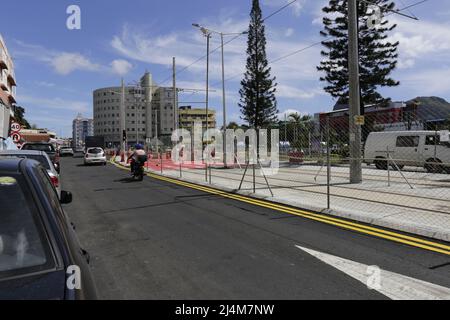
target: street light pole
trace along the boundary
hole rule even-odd
[[[225,168],[227,167],[227,163],[226,134],[227,123],[226,110],[226,102],[225,79],[225,74],[224,51],[224,35],[234,35],[238,36],[248,34],[248,31],[237,33],[226,33],[220,32],[206,28],[202,26],[197,23],[193,23],[192,25],[197,28],[199,28],[208,39],[208,47],[207,60],[208,58],[207,65],[209,70],[209,39],[212,33],[219,34],[221,38],[222,67],[222,79],[223,111],[223,160]],[[206,106],[207,110],[207,129],[209,128],[208,99],[209,87],[207,82],[207,102]],[[208,76],[208,70],[207,72],[207,78]]]
[[[226,101],[225,80],[225,75],[224,54],[224,34],[220,33],[221,37],[221,41],[222,61],[222,84],[223,106],[223,157],[224,167],[227,168],[227,151],[226,140],[227,142],[226,135],[227,128],[226,107]]]
[[[205,35],[207,39],[207,57],[206,78],[206,143],[207,145],[209,141],[208,133],[209,125],[209,51],[211,34],[208,30],[207,32],[206,30]],[[208,166],[207,159],[205,159],[205,176],[207,182],[208,180]],[[205,146],[206,149],[206,144]]]
[[[126,152],[127,139],[123,135],[126,134],[126,123],[125,112],[126,114],[125,107],[125,87],[123,78],[122,77],[121,86],[121,101],[120,110],[120,133],[122,136],[122,141],[123,139],[122,145],[122,149],[125,154]]]
[[[359,66],[358,37],[357,3],[357,2],[357,0],[348,0],[348,15],[349,53],[349,125],[350,155],[350,183],[362,183],[361,147],[361,127],[356,124],[356,119],[355,117],[360,115],[360,89]]]

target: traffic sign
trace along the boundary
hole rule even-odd
[[[22,136],[21,137],[20,133],[16,132],[12,134],[11,137],[14,143],[17,144],[21,142]]]
[[[365,116],[355,116],[354,118],[356,126],[357,125],[363,126],[365,123]]]
[[[22,128],[20,124],[15,122],[11,123],[11,132],[16,133],[20,132]]]

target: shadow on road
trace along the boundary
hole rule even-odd
[[[135,180],[134,178],[130,177],[126,178],[125,178],[118,180],[114,180],[113,182],[129,183],[137,183],[141,182],[142,184],[142,181]]]

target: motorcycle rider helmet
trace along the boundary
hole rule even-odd
[[[135,147],[136,150],[143,150],[144,149],[143,145],[139,144],[136,144]]]

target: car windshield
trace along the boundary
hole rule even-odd
[[[93,154],[99,154],[103,152],[104,151],[100,148],[91,148],[93,149],[88,149],[88,152],[86,153]]]
[[[41,230],[36,218],[33,213],[34,207],[30,200],[24,195],[28,194],[23,190],[23,183],[20,182],[21,177],[17,175],[3,176],[0,175],[0,202],[2,206],[0,213],[0,279],[6,277],[15,276],[25,272],[25,270],[38,268],[45,265],[49,260],[47,257]]]
[[[55,150],[53,146],[49,144],[26,144],[21,148],[24,150],[35,150],[47,152],[55,152]]]
[[[15,154],[0,154],[0,158],[12,158],[10,157],[24,158],[31,159],[37,161],[47,170],[51,170],[50,165],[46,157],[42,155],[35,155]]]

